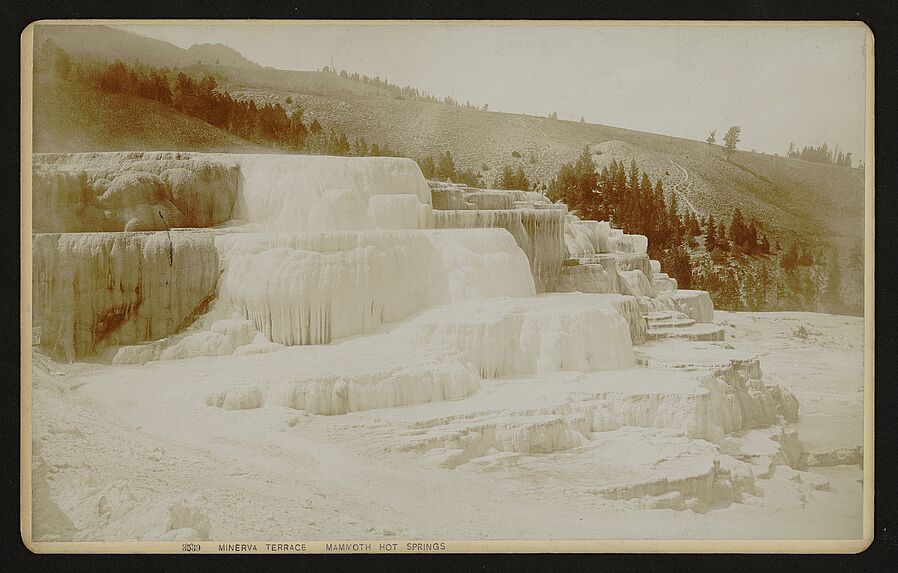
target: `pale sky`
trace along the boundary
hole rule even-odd
[[[333,63],[336,68],[384,78],[400,86],[411,85],[439,97],[449,95],[461,102],[488,103],[491,110],[542,115],[557,111],[559,118],[590,122],[701,140],[716,128],[719,142],[730,124],[742,126],[740,149],[786,154],[790,140],[801,146],[828,143],[861,158],[864,150],[865,28],[858,26],[634,26],[586,24],[559,26],[534,23],[519,25],[425,23],[412,25],[348,23],[293,25],[134,25],[117,27],[185,47],[200,43],[225,43],[257,63],[282,69],[314,70]]]

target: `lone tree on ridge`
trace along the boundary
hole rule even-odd
[[[731,126],[724,137],[724,144],[725,142],[724,151],[728,162],[736,149],[736,147],[740,139],[741,131],[741,127],[737,126]]]

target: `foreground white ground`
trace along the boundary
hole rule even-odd
[[[650,342],[633,350],[646,368],[589,373],[555,372],[481,381],[479,389],[461,399],[325,416],[253,398],[253,390],[235,399],[240,409],[227,409],[214,397],[252,362],[276,370],[279,351],[270,354],[152,362],[142,365],[58,364],[35,350],[33,386],[34,538],[89,540],[179,539],[249,540],[348,539],[668,539],[859,539],[862,535],[862,472],[855,455],[863,440],[863,320],[855,318],[803,313],[716,313],[714,322],[726,329],[727,343]],[[694,344],[696,355],[731,346],[739,352],[760,356],[764,382],[792,390],[800,404],[798,438],[820,465],[799,472],[782,461],[785,448],[772,439],[782,426],[736,432],[714,442],[695,438],[714,429],[700,418],[679,420],[702,393],[694,372],[657,368],[684,361],[682,344]],[[558,427],[577,427],[584,412],[593,419],[638,421],[639,427],[608,422],[585,436]],[[628,388],[640,388],[640,395],[604,403],[595,397],[610,392],[626,397]],[[709,481],[720,469],[730,473],[725,483]],[[600,408],[618,409],[599,417]]]

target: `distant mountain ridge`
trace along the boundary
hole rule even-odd
[[[219,43],[213,44],[205,43],[203,44],[195,44],[186,50],[186,55],[178,67],[194,64],[201,64],[206,63],[225,66],[238,67],[261,68],[262,66],[248,59],[236,50],[228,46]]]
[[[164,41],[105,26],[61,25],[49,25],[35,27],[35,45],[40,47],[46,39],[51,38],[56,45],[65,50],[76,59],[120,59],[128,63],[139,62],[156,67],[178,68],[205,64],[229,67],[262,68],[259,64],[248,59],[235,49],[220,43],[207,43],[195,44],[185,49]]]
[[[35,25],[34,34],[34,44],[37,49],[48,39],[52,39],[55,44],[69,53],[73,60],[88,59],[121,60],[130,63],[138,61],[156,67],[179,67],[187,56],[188,51],[165,41],[146,37],[106,26],[93,26],[61,24]]]

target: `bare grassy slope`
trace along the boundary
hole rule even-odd
[[[530,179],[549,182],[563,162],[573,161],[585,146],[600,154],[595,157],[600,166],[613,158],[627,163],[633,159],[654,178],[661,177],[669,191],[676,189],[703,215],[710,214],[727,221],[737,206],[782,237],[813,236],[826,240],[863,236],[863,176],[862,171],[740,150],[727,162],[720,147],[696,141],[599,125],[411,101],[374,97],[330,97],[261,89],[231,88],[236,93],[261,101],[284,101],[287,95],[304,108],[308,117],[316,117],[325,125],[347,133],[350,138],[363,137],[369,142],[385,143],[414,157],[451,150],[458,166],[482,171],[487,183],[495,179],[505,164],[522,167]]]
[[[390,147],[413,157],[452,151],[459,167],[481,170],[485,181],[494,182],[505,163],[522,167],[531,180],[549,182],[563,162],[572,161],[586,145],[595,152],[599,164],[615,159],[628,163],[632,159],[699,212],[727,221],[735,207],[741,207],[748,216],[759,218],[774,236],[813,238],[846,246],[863,236],[863,176],[861,171],[762,154],[739,151],[727,162],[719,148],[696,141],[606,126],[390,98],[386,90],[329,73],[280,70],[259,66],[223,45],[201,45],[185,50],[168,43],[105,27],[46,26],[36,28],[36,46],[48,37],[77,58],[138,60],[152,65],[178,67],[193,75],[215,74],[221,87],[237,97],[251,97],[259,102],[279,102],[290,110],[300,104],[306,111],[306,119],[318,118],[326,127]],[[67,101],[38,100],[36,144],[43,149],[134,149],[138,148],[213,149],[251,144],[143,99],[81,93]]]

